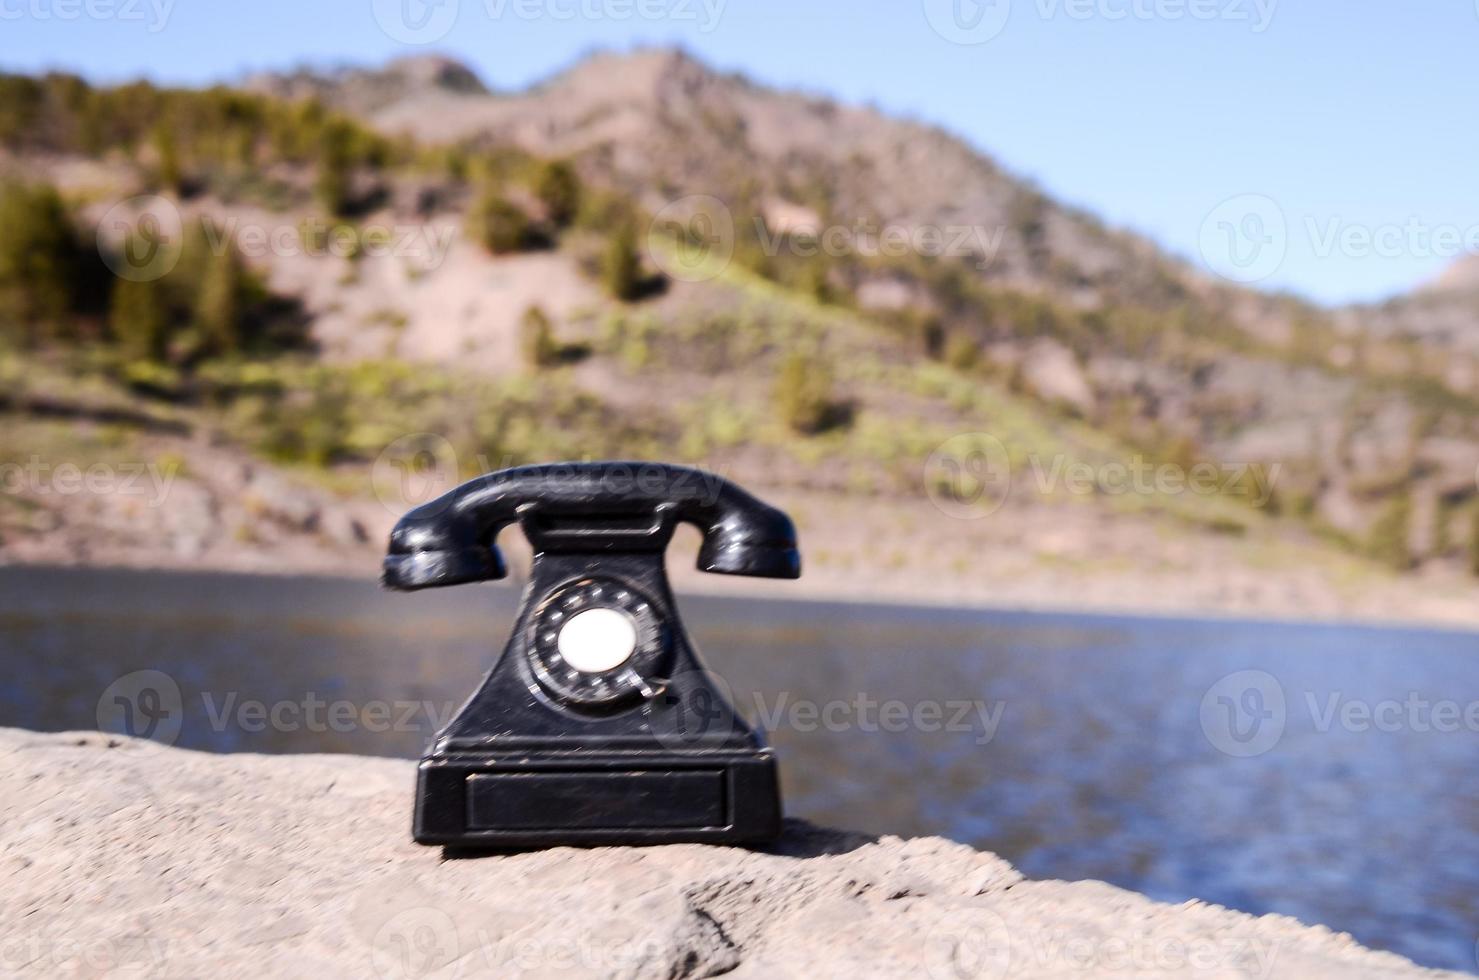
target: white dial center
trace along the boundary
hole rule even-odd
[[[637,641],[636,625],[632,618],[619,610],[607,608],[595,608],[580,612],[571,617],[560,630],[557,641],[557,648],[564,661],[575,670],[588,673],[598,673],[614,669],[629,659],[635,650]]]

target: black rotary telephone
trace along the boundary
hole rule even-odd
[[[678,616],[662,560],[676,524],[689,521],[704,533],[697,566],[704,572],[794,580],[801,572],[795,530],[790,518],[713,473],[662,464],[601,462],[520,466],[479,477],[406,514],[393,529],[382,575],[385,586],[405,591],[502,578],[507,569],[494,540],[501,529],[517,521],[534,550],[531,574],[508,645],[475,694],[437,738],[420,764],[414,822],[414,839],[425,844],[502,847],[590,844],[764,841],[779,834],[781,811],[774,754],[738,717],[713,678],[704,673]]]

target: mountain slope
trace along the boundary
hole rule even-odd
[[[676,459],[720,470],[798,512],[818,588],[857,594],[1312,611],[1398,609],[1447,616],[1479,543],[1479,409],[1447,374],[1463,362],[1403,337],[1385,337],[1297,302],[1211,282],[1147,242],[1056,204],[945,132],[714,73],[678,52],[599,55],[527,93],[494,94],[446,59],[252,78],[250,91],[94,90],[80,79],[0,77],[11,97],[0,122],[0,173],[56,184],[64,201],[20,193],[33,215],[68,210],[105,260],[119,258],[118,203],[154,191],[189,225],[203,218],[224,244],[147,293],[114,280],[107,310],[85,309],[37,349],[33,324],[7,320],[7,297],[28,292],[3,271],[53,236],[0,242],[0,337],[21,338],[5,367],[16,393],[6,410],[79,419],[85,440],[60,439],[54,421],[11,425],[8,453],[69,456],[92,450],[97,419],[125,418],[148,434],[121,444],[203,460],[195,528],[180,532],[176,560],[271,565],[288,531],[323,536],[326,491],[358,509],[385,474],[449,451],[448,478],[527,460],[597,456]],[[0,520],[9,547],[33,560],[50,549],[149,561],[149,541],[116,532],[116,511],[36,492]],[[846,234],[835,250],[816,231],[954,226],[985,232],[986,252],[873,251]],[[237,506],[230,489],[284,464],[317,490],[288,491],[288,518],[271,505]],[[368,558],[399,498],[339,524],[333,549],[349,542]],[[735,228],[730,249],[713,249],[692,218],[726,214]],[[263,316],[288,312],[296,345],[263,342]],[[1426,577],[1398,588],[1370,559]],[[254,475],[217,478],[233,452]],[[243,250],[263,236],[286,246]]]
[[[1472,337],[1473,308],[1451,298],[1415,297],[1383,310],[1326,311],[1212,280],[1139,236],[1108,229],[1093,217],[1057,204],[960,140],[939,129],[802,94],[775,91],[710,69],[678,50],[596,54],[526,92],[497,94],[432,83],[408,87],[398,100],[366,99],[357,85],[322,84],[318,93],[389,133],[574,158],[590,182],[615,184],[655,214],[692,194],[720,198],[736,226],[737,249],[770,246],[756,267],[783,281],[804,283],[787,229],[841,229],[844,246],[813,276],[878,320],[935,330],[993,374],[1159,455],[1193,454],[1216,461],[1283,465],[1282,503],[1360,545],[1382,516],[1414,493],[1423,518],[1406,531],[1413,549],[1424,557],[1447,553],[1474,495],[1471,443],[1479,438],[1479,350],[1444,337]],[[883,257],[857,246],[856,229],[969,229],[966,255]]]

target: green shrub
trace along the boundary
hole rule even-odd
[[[1476,506],[1472,515],[1469,539],[1469,563],[1470,571],[1479,578],[1479,506]]]
[[[530,245],[531,237],[529,221],[523,211],[511,203],[495,189],[490,187],[484,190],[471,208],[467,218],[467,229],[470,236],[479,242],[492,254],[501,255],[522,251]]]
[[[792,431],[806,435],[816,434],[841,425],[847,420],[847,408],[834,398],[832,373],[828,365],[820,359],[807,356],[800,352],[793,352],[783,360],[774,388],[775,403],[782,420]]]
[[[520,323],[520,335],[521,345],[526,362],[530,367],[541,368],[551,366],[560,361],[561,349],[555,338],[551,321],[539,306],[531,306],[524,313]]]
[[[942,360],[945,354],[947,339],[947,332],[941,319],[937,316],[926,316],[918,325],[918,330],[921,348],[925,356],[932,360]]]
[[[1396,495],[1388,502],[1369,530],[1368,549],[1373,558],[1395,569],[1402,570],[1411,568],[1413,560],[1408,546],[1412,516],[1412,505],[1410,495],[1404,491]]]
[[[579,178],[572,165],[565,161],[550,161],[541,166],[536,176],[534,190],[544,207],[550,222],[558,228],[564,228],[570,225],[581,207],[581,186]]]
[[[967,370],[974,367],[978,363],[980,351],[976,342],[970,337],[962,333],[957,332],[950,335],[945,345],[944,360],[951,366],[960,370]]]

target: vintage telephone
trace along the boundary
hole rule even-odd
[[[793,579],[801,573],[794,526],[787,516],[712,473],[662,464],[601,462],[538,465],[509,469],[479,477],[406,514],[392,531],[382,579],[386,587],[405,591],[501,578],[507,570],[494,538],[516,520],[534,550],[532,570],[506,651],[421,760],[413,835],[422,844],[499,847],[589,844],[764,841],[779,834],[781,814],[775,757],[757,733],[741,722],[713,679],[703,671],[681,623],[667,581],[662,555],[678,522],[690,522],[704,533],[697,567],[720,574]]]

